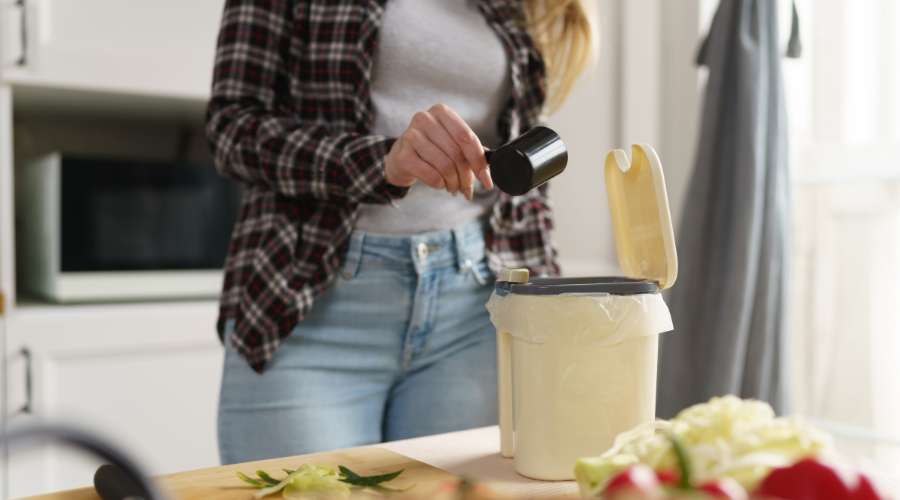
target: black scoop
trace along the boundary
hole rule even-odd
[[[486,151],[486,157],[494,184],[505,193],[516,196],[521,195],[545,183],[565,170],[568,157],[566,146],[556,132],[546,127],[539,126],[529,130],[512,141],[496,149]]]

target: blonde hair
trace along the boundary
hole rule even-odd
[[[529,31],[544,59],[547,71],[548,105],[550,112],[559,108],[571,92],[576,80],[592,61],[597,38],[588,6],[589,0],[523,0]]]

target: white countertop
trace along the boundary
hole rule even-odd
[[[513,469],[513,461],[502,457],[499,453],[499,428],[494,426],[381,444],[376,445],[447,471],[456,475],[488,483],[490,487],[499,493],[530,497],[570,495],[574,498],[578,498],[578,490],[575,481],[542,481],[534,480],[518,475]]]
[[[429,464],[457,475],[489,483],[491,488],[500,493],[525,497],[560,496],[578,498],[578,489],[574,481],[558,481],[552,482],[532,480],[517,474],[513,469],[512,459],[503,458],[499,453],[499,428],[494,426],[375,445]],[[900,500],[900,475],[886,463],[880,468],[862,467],[879,485],[884,492],[892,493]]]

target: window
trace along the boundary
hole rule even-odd
[[[790,321],[794,411],[807,416],[836,436],[840,450],[858,463],[883,472],[895,489],[900,488],[900,377],[900,2],[889,0],[850,2],[839,0],[798,0],[804,49],[803,58],[784,62],[793,176],[794,220]]]

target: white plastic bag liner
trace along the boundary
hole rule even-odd
[[[514,337],[529,343],[541,344],[547,342],[552,336],[563,335],[567,337],[566,342],[597,346],[612,346],[634,337],[656,335],[674,330],[669,310],[660,294],[621,295],[599,294],[543,295],[528,295],[508,293],[502,295],[495,292],[486,305],[492,322],[499,331],[508,332]]]

